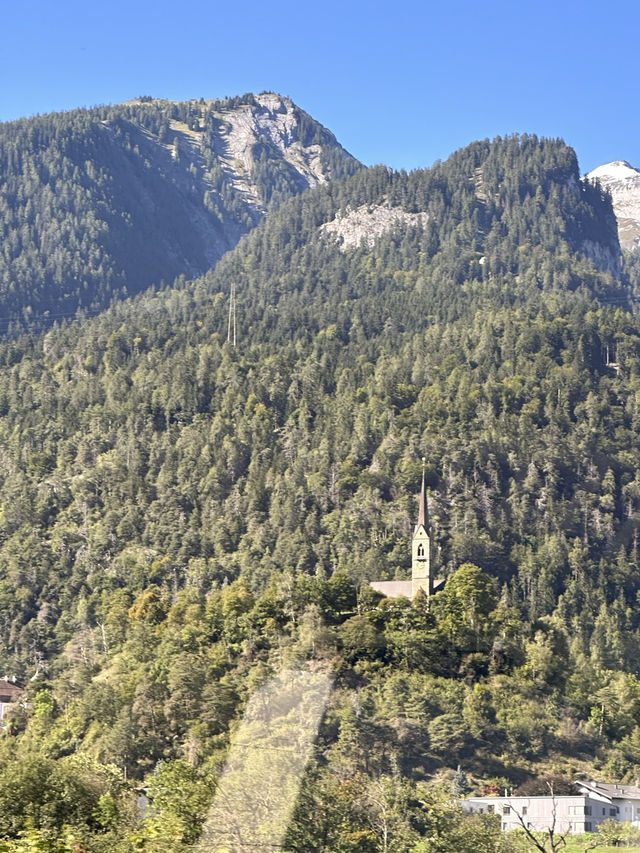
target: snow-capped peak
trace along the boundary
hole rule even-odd
[[[633,167],[625,160],[618,160],[600,166],[590,172],[587,176],[590,180],[611,181],[624,181],[631,178],[636,179],[640,178],[640,170]]]
[[[591,181],[599,181],[602,187],[610,192],[614,211],[617,220],[619,237],[621,248],[632,249],[640,245],[640,170],[630,165],[627,161],[618,160],[600,166],[588,173],[586,177]]]

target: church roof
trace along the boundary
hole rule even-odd
[[[411,599],[412,595],[412,580],[406,581],[371,581],[370,586],[375,590],[390,598],[403,597]]]

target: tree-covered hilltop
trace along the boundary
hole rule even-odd
[[[43,326],[59,316],[73,316],[78,307],[93,312],[105,308],[113,297],[136,293],[151,285],[171,281],[179,274],[197,275],[205,272],[271,209],[287,198],[323,180],[336,178],[354,171],[358,163],[339,146],[334,136],[286,98],[265,93],[218,101],[173,102],[144,98],[132,103],[35,117],[0,125],[0,331]]]
[[[496,827],[464,821],[432,778],[462,768],[455,784],[515,786],[535,774],[632,776],[639,761],[640,715],[638,527],[640,523],[640,324],[626,307],[627,285],[618,275],[618,247],[609,198],[579,180],[575,155],[562,142],[523,137],[474,144],[433,169],[407,174],[372,168],[292,199],[273,212],[204,278],[116,305],[96,318],[3,343],[0,355],[0,668],[26,681],[29,706],[11,712],[0,746],[0,839],[12,853],[31,843],[114,851],[189,849],[200,833],[232,731],[253,691],[283,667],[313,664],[331,672],[336,682],[285,849],[331,851],[505,850]],[[431,602],[381,601],[367,586],[368,579],[406,577],[422,455],[427,459],[435,565],[449,583]],[[130,799],[141,784],[153,803],[145,818],[137,815]],[[231,286],[236,294],[236,347],[227,340]]]
[[[399,174],[381,166],[361,171],[348,180],[329,184],[273,213],[266,226],[253,233],[240,252],[229,253],[209,286],[211,290],[228,289],[233,280],[243,300],[241,319],[251,340],[275,338],[280,341],[306,337],[333,323],[344,338],[354,323],[362,323],[366,337],[377,337],[390,322],[399,331],[423,330],[433,320],[451,320],[500,305],[528,304],[534,311],[552,292],[561,300],[566,292],[581,291],[606,303],[624,304],[628,295],[619,278],[620,250],[609,198],[587,181],[580,182],[576,154],[563,143],[526,136],[474,143],[431,169]],[[355,237],[361,242],[351,252],[336,221],[349,223],[350,213],[363,211],[384,216],[390,207],[400,218],[375,240],[375,251],[369,251],[366,227]]]

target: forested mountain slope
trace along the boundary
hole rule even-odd
[[[192,276],[205,272],[255,224],[281,201],[317,183],[353,172],[358,165],[329,132],[288,99],[268,93],[218,101],[171,102],[147,98],[121,105],[47,115],[0,125],[0,333],[11,328],[38,327],[59,316],[72,316],[78,307],[94,311],[106,307],[112,297],[136,293],[152,284],[169,283],[180,274]]]
[[[26,679],[31,706],[13,712],[0,747],[0,839],[47,837],[66,850],[79,838],[88,850],[186,850],[198,836],[233,725],[251,692],[280,667],[314,661],[337,680],[286,849],[330,851],[397,851],[458,850],[508,850],[487,827],[465,822],[425,780],[460,764],[471,779],[511,786],[536,773],[633,775],[640,742],[640,640],[638,548],[640,513],[640,325],[624,304],[628,288],[618,276],[619,246],[609,198],[579,177],[574,153],[560,141],[514,138],[474,144],[427,171],[404,174],[377,167],[317,188],[280,206],[202,279],[116,305],[99,317],[0,345],[0,662],[7,673]],[[427,461],[437,571],[449,579],[427,613],[424,601],[382,602],[366,587],[369,578],[405,577],[422,455]],[[131,806],[132,786],[144,781],[155,808],[141,821]],[[231,285],[236,293],[237,345],[227,342]]]

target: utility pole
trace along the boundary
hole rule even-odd
[[[229,307],[227,343],[231,343],[235,349],[236,344],[236,285],[233,281],[231,288]]]

